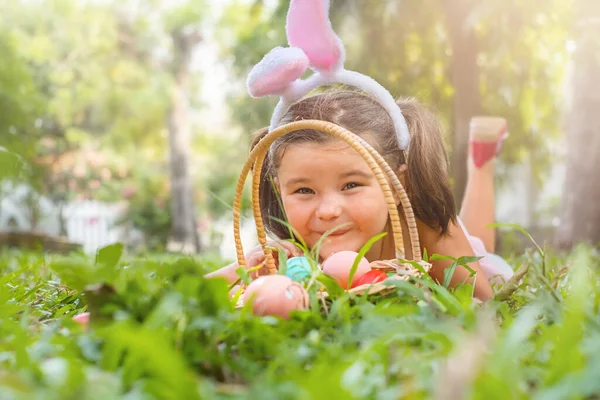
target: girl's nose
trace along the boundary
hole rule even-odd
[[[337,218],[341,215],[342,211],[342,205],[340,201],[334,196],[329,196],[322,199],[316,211],[316,214],[319,219],[325,220],[329,220]]]

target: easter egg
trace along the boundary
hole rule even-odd
[[[288,259],[286,266],[286,276],[290,277],[293,281],[301,281],[307,278],[312,275],[311,267],[306,257],[300,256]]]
[[[90,314],[89,312],[85,312],[83,313],[73,317],[72,320],[77,323],[83,326],[84,330],[88,330],[87,329],[89,325]]]
[[[308,308],[309,304],[309,297],[307,292],[301,285],[294,281],[289,277],[281,275],[266,275],[257,279],[250,284],[244,294],[244,302],[252,304],[253,314],[260,316],[278,316],[287,320],[291,312],[295,310],[303,310]]]
[[[324,261],[322,268],[323,272],[335,278],[339,283],[342,288],[347,289],[350,272],[358,253],[351,251],[341,251],[333,254]],[[358,279],[371,270],[369,262],[363,257],[360,261],[352,281],[354,281]]]
[[[352,288],[368,284],[372,284],[386,280],[389,276],[384,272],[380,270],[374,269],[362,275],[359,279],[354,279],[352,284]]]

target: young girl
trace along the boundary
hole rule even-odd
[[[456,257],[473,255],[486,256],[482,261],[469,264],[481,278],[501,274],[508,278],[511,271],[504,271],[488,261],[486,249],[494,251],[493,230],[485,227],[493,221],[493,155],[479,165],[483,159],[482,146],[496,146],[496,140],[484,141],[477,137],[472,138],[473,145],[469,159],[469,181],[461,216],[468,228],[483,239],[469,238],[456,214],[449,182],[447,157],[443,145],[440,125],[431,113],[412,99],[397,100],[412,136],[407,152],[400,149],[391,119],[377,101],[357,91],[334,90],[306,98],[292,105],[282,118],[280,124],[307,119],[323,120],[342,126],[365,140],[378,151],[399,177],[409,196],[416,218],[421,246],[429,253]],[[357,251],[372,237],[382,232],[389,234],[374,245],[366,256],[369,261],[394,258],[394,248],[389,222],[387,205],[375,176],[360,155],[344,142],[325,133],[316,131],[298,131],[283,136],[274,143],[264,165],[261,181],[260,206],[268,234],[280,240],[270,244],[286,251],[288,256],[300,255],[300,251],[288,242],[290,230],[271,217],[287,221],[311,248],[327,230],[342,226],[324,241],[320,254],[321,260],[340,250]],[[492,291],[487,280],[477,279],[474,295],[483,300],[491,297]],[[249,269],[265,261],[262,249],[257,247],[246,254]],[[443,272],[452,261],[433,261],[430,273],[436,280],[443,281]],[[237,280],[237,262],[209,275],[226,277],[230,282]],[[470,272],[461,267],[456,269],[452,283],[464,282]],[[255,135],[252,147],[269,132],[266,127]],[[480,126],[473,125],[473,132],[481,131]],[[285,209],[279,206],[278,195]],[[406,250],[410,251],[409,243],[405,243]]]
[[[421,247],[429,253],[457,257],[479,255],[485,258],[469,265],[477,274],[475,296],[484,301],[493,295],[488,279],[496,275],[511,277],[510,267],[504,269],[489,261],[497,259],[487,253],[494,250],[493,230],[485,227],[493,221],[493,159],[504,137],[505,127],[501,119],[477,118],[472,125],[467,192],[461,214],[464,224],[457,217],[449,181],[447,156],[443,145],[441,128],[435,117],[413,99],[394,100],[386,90],[371,78],[343,68],[345,50],[328,21],[328,0],[291,0],[286,29],[291,48],[275,48],[249,73],[248,86],[251,96],[279,95],[281,99],[271,119],[271,125],[255,134],[252,148],[271,130],[294,121],[310,119],[331,122],[345,128],[368,142],[386,161],[397,174],[407,193],[415,214]],[[333,253],[344,250],[358,251],[370,239],[383,231],[389,233],[374,245],[365,257],[371,262],[396,258],[387,205],[375,176],[360,155],[344,142],[323,132],[307,130],[286,134],[273,143],[263,167],[260,190],[260,207],[267,232],[277,240],[271,244],[291,256],[300,255],[300,251],[288,242],[289,230],[275,219],[286,220],[311,248],[330,229],[338,229],[323,241],[319,256],[322,261]],[[309,92],[320,86],[331,86],[334,82],[359,87],[362,91],[335,89],[306,97]],[[265,261],[262,249],[257,247],[246,254],[248,268],[253,268]],[[208,275],[224,277],[231,282],[237,281],[237,262]],[[452,261],[432,261],[431,277],[443,282],[444,271]],[[452,285],[465,281],[470,273],[466,268],[458,267],[453,276]],[[308,65],[316,72],[306,80],[300,80]],[[468,236],[467,228],[482,238]],[[410,252],[408,241],[404,247]]]

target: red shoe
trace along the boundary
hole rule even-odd
[[[481,117],[472,117],[470,124],[470,152],[476,167],[480,168],[488,161],[500,153],[502,149],[503,142],[508,136],[506,119],[499,117],[492,117],[485,116]]]

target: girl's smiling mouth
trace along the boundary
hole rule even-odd
[[[336,237],[341,236],[345,234],[351,230],[352,229],[346,228],[340,228],[328,234],[327,233],[327,237]],[[322,232],[317,232],[320,236],[324,236],[323,235],[328,232],[326,231]]]

